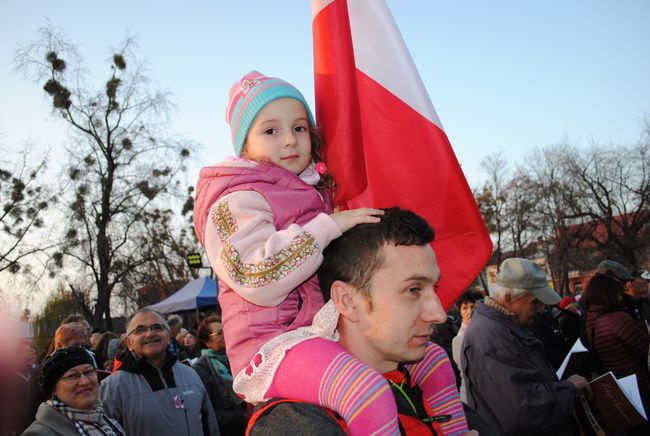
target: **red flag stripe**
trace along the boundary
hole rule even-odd
[[[314,9],[314,37],[317,117],[326,141],[328,163],[340,188],[335,202],[349,208],[367,206],[380,207],[399,206],[413,210],[427,219],[436,231],[435,249],[443,277],[440,283],[440,295],[445,307],[449,306],[477,275],[491,254],[491,242],[471,192],[414,65],[385,3],[381,1],[335,0],[319,10]]]

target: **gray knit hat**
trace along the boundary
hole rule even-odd
[[[630,281],[635,279],[628,270],[620,263],[615,261],[609,260],[604,260],[598,265],[597,269],[597,273],[602,274],[606,274],[618,279],[622,281]]]

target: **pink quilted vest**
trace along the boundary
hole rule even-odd
[[[264,196],[274,212],[275,227],[280,230],[294,223],[302,225],[315,217],[320,213],[332,213],[330,191],[322,193],[325,201],[314,187],[305,183],[298,177],[286,169],[270,163],[261,162],[252,168],[217,166],[203,168],[200,173],[194,210],[195,230],[202,244],[211,206],[221,197],[232,192],[246,190],[253,190]],[[246,301],[223,282],[219,280],[220,292],[218,299],[222,310],[222,321],[227,352],[234,376],[246,366],[261,346],[274,337],[302,326],[311,325],[313,316],[324,304],[315,273],[304,283],[292,291],[282,303],[275,307],[261,307]]]

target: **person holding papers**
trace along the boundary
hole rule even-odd
[[[467,404],[477,412],[485,421],[501,430],[505,435],[548,435],[559,436],[576,434],[571,418],[575,405],[576,395],[583,390],[590,391],[587,380],[579,375],[572,375],[566,380],[559,381],[547,358],[541,343],[528,328],[536,314],[546,305],[558,304],[562,299],[548,284],[545,272],[537,265],[529,260],[521,258],[510,258],[501,263],[495,286],[490,291],[490,296],[475,305],[475,313],[465,335],[461,353],[462,369],[467,386]]]
[[[650,337],[647,329],[642,322],[634,319],[626,312],[623,297],[624,288],[622,282],[608,275],[596,274],[588,283],[582,297],[588,309],[586,328],[587,347],[594,347],[605,370],[612,371],[618,379],[635,373],[644,408],[650,411],[650,374],[648,370],[648,353],[650,342]]]

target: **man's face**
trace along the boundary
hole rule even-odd
[[[429,245],[421,246],[397,246],[390,244],[380,249],[383,260],[382,266],[374,273],[370,286],[370,302],[360,295],[356,298],[359,303],[359,328],[358,332],[361,336],[361,353],[364,361],[377,370],[384,372],[395,369],[400,362],[418,361],[424,357],[434,324],[444,323],[447,317],[435,292],[440,275],[434,251]]]
[[[515,320],[518,324],[525,325],[532,325],[535,315],[542,312],[544,308],[544,304],[538,300],[532,293],[528,293],[523,296],[512,301],[509,309],[516,314]]]
[[[153,312],[142,312],[135,316],[131,321],[128,327],[129,329],[127,333],[126,342],[127,347],[139,357],[145,357],[151,360],[157,360],[164,356],[167,347],[169,342],[170,334],[168,328],[159,328],[164,325],[163,320]]]
[[[636,297],[644,298],[648,298],[648,282],[640,277],[636,277],[631,283],[633,291],[632,295]]]

